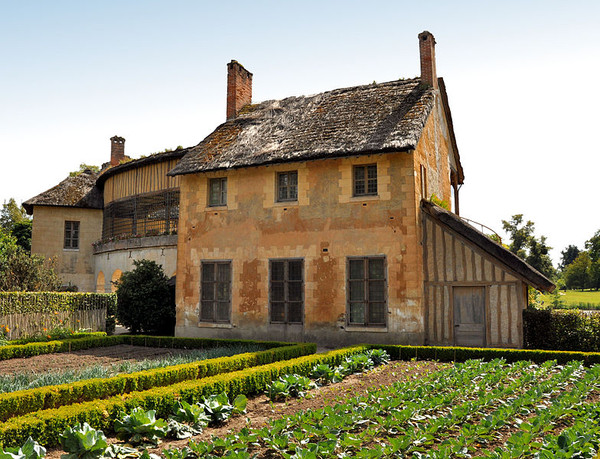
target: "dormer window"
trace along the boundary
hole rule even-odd
[[[377,164],[371,164],[367,165],[354,166],[353,183],[353,196],[377,196]]]

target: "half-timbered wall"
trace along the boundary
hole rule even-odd
[[[455,232],[447,228],[424,213],[423,229],[424,269],[424,290],[427,343],[435,345],[456,345],[455,339],[454,288],[459,287],[485,287],[485,323],[483,341],[489,347],[522,347],[522,311],[527,305],[527,287],[512,271]]]

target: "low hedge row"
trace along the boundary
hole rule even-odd
[[[592,352],[577,352],[519,349],[481,348],[459,347],[415,346],[391,345],[371,345],[367,347],[383,349],[389,353],[392,360],[434,360],[446,362],[456,361],[461,362],[471,359],[477,359],[492,360],[500,357],[510,363],[518,361],[527,360],[537,363],[541,363],[550,360],[555,360],[560,364],[575,360],[580,361],[589,366],[600,363],[600,353]]]
[[[51,341],[55,341],[59,339],[47,339],[34,337],[32,338],[26,338],[20,339],[10,340],[8,345],[12,346],[16,346],[21,345],[32,343],[45,343]],[[59,340],[63,340],[70,339],[68,340],[76,339],[80,339],[94,337],[100,337],[107,336],[106,332],[78,332],[72,334],[66,337]]]
[[[199,379],[211,376],[298,357],[315,353],[317,345],[310,343],[301,343],[257,352],[211,359],[115,376],[114,377],[90,379],[76,382],[0,394],[0,421],[36,411],[68,405],[79,402],[90,401],[158,387],[172,385],[183,381]]]
[[[114,422],[122,411],[129,411],[136,407],[156,410],[159,417],[165,417],[170,414],[179,399],[189,402],[198,402],[204,396],[225,391],[231,397],[241,394],[256,394],[264,391],[269,383],[281,375],[293,373],[307,375],[315,364],[326,363],[333,365],[339,364],[346,356],[363,352],[368,346],[355,346],[322,354],[317,354],[205,378],[113,397],[109,399],[80,403],[53,409],[44,410],[10,419],[0,425],[0,445],[4,447],[20,445],[30,436],[44,446],[56,446],[59,442],[59,437],[66,427],[79,423],[86,422],[96,429],[101,429],[106,433],[112,433]]]
[[[91,336],[75,339],[70,338],[45,342],[34,342],[21,345],[9,345],[0,347],[0,360],[29,357],[45,354],[77,351],[99,347],[107,347],[122,344],[128,344],[138,346],[183,349],[200,349],[241,344],[252,344],[259,343],[268,349],[275,347],[287,346],[289,343],[270,341],[230,340],[222,339],[190,338],[162,337],[156,337],[140,335],[131,336],[127,335],[107,336],[103,333],[92,333]]]

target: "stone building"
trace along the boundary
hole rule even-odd
[[[519,259],[459,218],[459,188],[464,178],[444,82],[436,74],[434,37],[427,31],[419,35],[421,77],[334,90],[320,94],[252,104],[252,74],[234,60],[228,64],[227,120],[195,147],[119,164],[119,159],[91,183],[88,192],[103,198],[92,207],[79,206],[97,214],[96,236],[103,241],[94,246],[87,267],[98,291],[107,290],[113,280],[137,258],[156,259],[170,275],[176,272],[177,336],[274,339],[340,344],[374,342],[518,347],[522,345],[521,310],[527,306],[527,285],[551,291],[553,284]],[[52,225],[55,251],[67,251],[67,217],[47,225],[43,205],[56,214],[75,205],[41,204],[43,194],[25,203],[34,211],[34,233]],[[123,155],[124,139],[114,137],[112,157]],[[453,204],[454,213],[431,203],[431,199]],[[52,251],[36,245],[36,251],[50,255]]]

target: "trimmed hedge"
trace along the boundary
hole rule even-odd
[[[167,386],[184,381],[199,379],[211,376],[298,357],[316,352],[316,345],[311,343],[301,343],[262,351],[212,359],[119,375],[108,378],[98,378],[57,385],[0,394],[0,421],[40,410],[59,407],[79,402],[90,401],[163,386]]]
[[[109,309],[115,306],[117,298],[115,293],[83,293],[61,292],[0,292],[0,315],[38,313],[67,312],[105,308]]]
[[[67,340],[80,339],[94,337],[102,337],[108,334],[105,332],[78,332],[73,334],[59,340]],[[35,337],[31,338],[27,338],[12,340],[9,341],[11,346],[15,346],[27,344],[32,343],[43,343],[51,341],[55,341],[59,339],[50,339],[38,338]]]
[[[587,312],[579,310],[544,310],[528,309],[523,311],[524,347],[528,349],[549,349],[571,351],[600,352],[600,312]]]
[[[574,360],[581,361],[588,366],[600,363],[600,353],[593,352],[559,351],[516,349],[482,348],[456,347],[418,346],[388,345],[368,345],[372,349],[376,348],[385,350],[389,353],[392,360],[435,360],[445,362],[461,362],[471,359],[479,359],[490,360],[502,358],[510,363],[525,360],[540,363],[550,360],[555,360],[561,364]]]
[[[202,349],[241,344],[260,344],[268,349],[276,347],[289,346],[291,343],[269,341],[234,340],[222,339],[194,338],[157,337],[141,335],[132,336],[128,335],[107,336],[103,333],[93,333],[88,337],[73,339],[73,338],[43,342],[34,342],[21,345],[9,345],[0,347],[0,361],[15,358],[21,358],[53,353],[69,352],[100,347],[106,347],[124,344],[139,346],[184,349]]]
[[[337,365],[347,356],[365,351],[368,346],[355,346],[322,354],[317,354],[229,373],[163,387],[113,397],[109,399],[87,402],[41,411],[10,419],[0,425],[0,445],[4,447],[22,444],[30,436],[44,446],[54,446],[59,444],[59,437],[66,427],[79,423],[86,422],[96,429],[101,429],[106,433],[113,432],[114,420],[119,417],[122,411],[129,411],[136,407],[156,410],[157,417],[167,417],[180,399],[189,402],[198,402],[204,396],[225,391],[231,397],[241,394],[256,394],[264,391],[269,383],[281,375],[293,373],[307,375],[315,364],[322,363]]]

